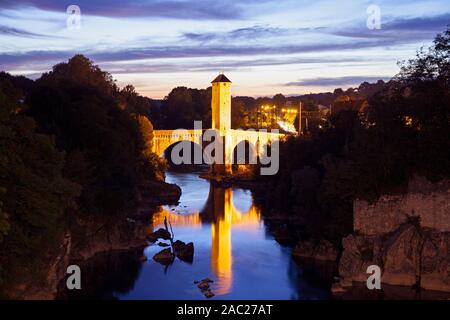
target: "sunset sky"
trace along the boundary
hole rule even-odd
[[[153,1],[135,0],[128,1],[110,0],[106,1],[92,0],[0,0],[0,69],[34,78],[38,77],[56,63],[66,60],[76,53],[85,54],[105,70],[111,72],[120,85],[133,84],[141,94],[154,98],[162,98],[175,86],[206,88],[222,68],[233,83],[233,95],[263,96],[278,93],[299,94],[332,90],[337,87],[347,88],[363,82],[390,78],[398,72],[397,61],[413,57],[417,48],[430,45],[436,33],[442,32],[450,21],[450,8],[448,0],[353,1],[253,0],[238,1],[184,0]],[[371,30],[365,25],[368,18],[367,7],[372,4],[378,5],[381,10],[381,30]],[[81,8],[81,29],[68,29],[66,9],[72,3]]]

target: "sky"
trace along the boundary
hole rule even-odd
[[[86,55],[104,70],[110,72],[121,87],[131,83],[140,94],[156,99],[163,98],[175,87],[207,88],[218,73],[224,71],[233,83],[232,95],[271,96],[277,93],[292,95],[329,91],[356,86],[365,81],[374,82],[379,79],[388,80],[399,71],[397,62],[414,57],[417,48],[430,46],[436,34],[443,31],[450,22],[450,9],[449,0],[354,1],[350,0],[240,0],[132,0],[128,1],[116,0],[0,0],[0,70],[34,79],[49,71],[54,64],[66,61],[77,52]],[[80,8],[79,21],[75,12],[67,9],[70,4]]]

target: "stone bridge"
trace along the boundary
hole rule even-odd
[[[238,152],[238,160],[240,165],[245,155],[241,152],[243,148],[239,149],[238,146],[245,142],[250,146],[249,154],[251,159],[263,156],[269,146],[274,142],[284,138],[286,136],[277,132],[269,132],[265,130],[241,130],[231,129],[231,82],[225,75],[221,74],[212,82],[212,100],[211,104],[212,112],[212,129],[223,139],[224,149],[224,158],[221,165],[214,164],[212,168],[213,173],[224,174],[230,174],[232,170],[233,159],[236,151]],[[192,130],[154,130],[153,137],[152,151],[160,156],[164,156],[164,152],[170,147],[182,141],[188,141],[197,144],[203,148],[209,143],[204,141],[204,135],[207,130],[197,129]]]

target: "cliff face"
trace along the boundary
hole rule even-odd
[[[418,177],[414,177],[409,184],[407,193],[399,196],[381,196],[374,205],[361,200],[354,201],[354,228],[355,232],[367,235],[379,235],[395,231],[400,225],[412,219],[420,220],[421,227],[433,229],[440,232],[450,232],[450,180],[445,180],[435,184],[431,183],[425,179]]]
[[[382,270],[381,282],[386,284],[408,286],[416,286],[424,289],[450,292],[450,180],[434,184],[417,177],[411,180],[407,193],[401,196],[383,196],[376,203],[370,204],[363,201],[356,201],[354,205],[354,224],[355,234],[347,236],[342,242],[344,250],[339,263],[339,274],[341,278],[341,286],[351,286],[353,281],[360,282],[366,282],[368,276],[366,272],[368,265],[378,265]]]

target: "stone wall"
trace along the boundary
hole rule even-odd
[[[419,218],[421,227],[433,229],[442,232],[450,232],[450,180],[445,180],[437,184],[433,184],[422,178],[416,177],[409,182],[408,191],[406,194],[397,196],[387,195],[380,197],[375,203],[371,204],[362,200],[356,200],[354,203],[354,229],[358,234],[367,235],[377,235],[392,232],[400,226],[414,217]]]

